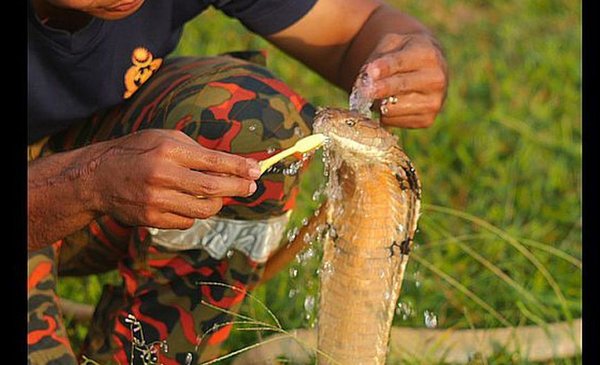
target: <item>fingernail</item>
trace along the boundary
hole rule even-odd
[[[249,186],[249,190],[248,195],[252,195],[257,189],[257,185],[256,182],[252,181],[250,185]]]
[[[249,171],[249,176],[253,179],[257,179],[261,176],[261,172],[260,169],[256,168],[251,168]]]
[[[248,169],[248,174],[251,178],[256,179],[260,177],[261,173],[260,168],[258,164],[255,160],[249,159],[247,159]]]

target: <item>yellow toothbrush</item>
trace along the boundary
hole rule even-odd
[[[270,167],[279,161],[297,152],[301,153],[305,153],[321,146],[327,139],[326,135],[320,134],[313,134],[297,141],[293,146],[282,151],[264,160],[258,162],[260,168],[261,174],[263,173]]]

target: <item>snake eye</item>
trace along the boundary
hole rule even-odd
[[[356,124],[356,120],[352,119],[348,119],[344,122],[349,126],[352,127]]]

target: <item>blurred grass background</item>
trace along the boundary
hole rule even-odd
[[[425,327],[425,311],[435,314],[438,328],[490,328],[508,325],[544,324],[581,316],[581,157],[581,2],[574,0],[481,1],[425,0],[396,0],[389,3],[421,20],[432,29],[444,47],[450,70],[450,84],[446,104],[435,125],[429,129],[397,131],[402,144],[420,173],[423,186],[423,212],[416,240],[418,245],[409,264],[394,324],[398,326]],[[347,95],[261,39],[249,33],[237,22],[211,9],[187,25],[176,55],[214,55],[229,51],[259,49],[268,50],[268,66],[278,76],[316,105],[347,107]],[[256,289],[254,293],[277,317],[285,329],[315,326],[316,309],[310,301],[318,295],[319,246],[315,245],[316,256],[308,260],[298,260],[266,285]],[[115,273],[85,278],[65,278],[59,284],[59,295],[93,305],[99,297],[103,283],[120,281]],[[320,161],[317,157],[302,179],[302,192],[290,226],[300,226],[301,219],[311,215],[318,203],[310,198],[323,181]],[[258,342],[265,334],[234,330],[224,349],[230,351]],[[487,364],[529,364],[519,356],[499,351]],[[84,326],[70,324],[69,332],[76,347],[87,332]],[[266,319],[266,312],[258,306],[247,304],[244,313]],[[580,364],[579,358],[556,360],[550,364]]]

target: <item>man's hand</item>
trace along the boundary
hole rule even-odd
[[[424,32],[414,34],[389,34],[383,37],[368,60],[363,69],[372,79],[372,88],[369,93],[371,97],[379,101],[382,123],[391,126],[406,128],[424,128],[432,125],[443,104],[446,95],[447,85],[447,69],[444,57],[435,39]]]
[[[40,158],[29,163],[28,170],[28,250],[36,249],[52,243],[83,227],[98,216],[108,214],[129,225],[182,229],[189,228],[196,218],[207,218],[217,213],[222,208],[222,196],[248,196],[257,189],[254,180],[261,176],[257,161],[205,148],[180,131],[148,129],[116,139],[92,144],[85,147]]]
[[[447,85],[446,63],[437,42],[428,29],[416,19],[386,4],[381,0],[319,0],[313,8],[301,19],[290,27],[268,37],[271,42],[298,59],[338,86],[350,91],[360,71],[366,70],[375,82],[373,93],[377,103],[384,111],[381,120],[384,124],[406,128],[421,128],[430,126],[439,112],[445,97]]]
[[[191,227],[195,218],[206,218],[216,214],[222,208],[222,197],[251,195],[256,189],[256,184],[253,180],[258,178],[260,174],[256,161],[218,151],[206,149],[182,132],[169,130],[145,130],[119,139],[109,151],[94,173],[94,188],[98,210],[114,217],[127,224],[165,228],[185,229]]]

